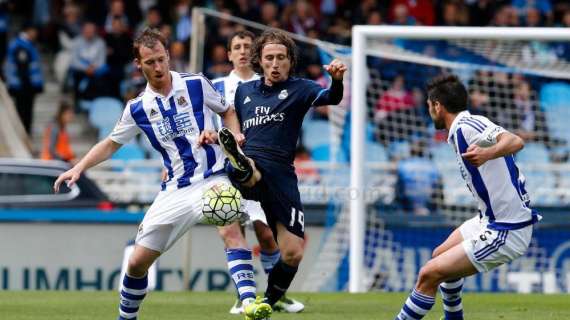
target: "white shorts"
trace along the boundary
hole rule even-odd
[[[479,272],[486,272],[499,266],[510,262],[526,253],[532,237],[533,225],[528,226],[517,230],[506,230],[498,231],[487,228],[487,223],[480,220],[478,216],[464,222],[459,228],[464,240],[462,244],[467,256]]]
[[[245,210],[249,216],[249,220],[248,223],[257,221],[261,221],[262,222],[266,225],[268,225],[267,222],[265,214],[261,206],[260,202],[255,201],[251,200],[247,200]]]
[[[136,239],[136,244],[140,245],[152,250],[158,251],[162,253],[169,249],[189,228],[203,220],[203,208],[202,197],[205,191],[217,183],[226,183],[232,185],[227,176],[222,175],[214,176],[181,189],[161,191],[156,198],[146,213],[139,227]]]

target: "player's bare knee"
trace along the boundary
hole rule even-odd
[[[140,278],[138,277],[142,277],[147,273],[149,266],[147,263],[146,263],[141,259],[137,257],[131,256],[128,263],[127,274],[130,276]]]
[[[297,246],[293,246],[283,250],[282,248],[281,253],[281,259],[287,264],[293,266],[298,266],[300,263],[302,259],[304,254],[304,250],[302,246],[301,247]]]
[[[418,287],[436,288],[442,282],[443,276],[436,267],[432,263],[428,262],[426,265],[421,268],[418,277]]]

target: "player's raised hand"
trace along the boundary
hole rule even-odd
[[[347,67],[342,61],[338,59],[334,59],[330,64],[326,65],[324,65],[325,70],[329,73],[334,80],[342,80],[343,78],[344,72],[348,71],[347,70]]]
[[[218,140],[218,136],[216,131],[212,130],[203,130],[198,139],[198,146],[200,146],[204,144],[213,144],[217,142]]]
[[[468,162],[477,167],[481,166],[483,164],[490,159],[492,155],[490,154],[489,149],[490,148],[483,148],[473,144],[469,146],[465,153],[462,154],[462,157],[468,161]]]
[[[80,170],[75,167],[73,167],[67,171],[58,176],[58,177],[54,183],[54,192],[58,194],[60,186],[64,181],[68,181],[66,183],[68,187],[71,187],[79,178],[81,174],[81,170]]]

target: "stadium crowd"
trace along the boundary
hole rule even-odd
[[[18,1],[0,0],[0,61],[15,61],[13,46],[22,36],[22,30],[35,30],[38,36],[28,37],[37,53],[28,63],[41,63],[44,79],[55,79],[64,91],[73,97],[76,112],[87,110],[81,105],[98,97],[112,97],[124,102],[136,96],[145,86],[144,76],[132,64],[131,42],[135,34],[146,27],[158,28],[170,41],[171,64],[174,70],[187,71],[192,37],[192,7],[201,6],[273,27],[281,28],[300,35],[344,45],[351,45],[351,26],[358,24],[380,25],[495,26],[570,27],[570,2],[563,0],[371,0],[357,1],[335,0],[237,0],[233,1],[203,0],[160,1],[156,0],[110,0],[106,1],[68,0]],[[395,161],[412,158],[429,158],[429,149],[416,153],[417,145],[428,148],[433,141],[445,142],[445,136],[431,131],[427,113],[423,80],[440,73],[440,68],[425,66],[419,68],[413,65],[373,58],[369,63],[371,80],[368,90],[370,117],[373,128],[373,142],[381,144],[387,151],[388,159]],[[470,92],[470,112],[486,116],[529,141],[539,142],[552,151],[565,141],[549,136],[545,112],[537,102],[543,80],[514,73],[481,71],[464,78]],[[243,26],[221,19],[208,19],[203,72],[211,79],[227,75],[232,68],[227,58],[227,38]],[[316,46],[299,43],[300,56],[296,74],[328,85],[322,69],[321,54]],[[476,56],[438,42],[417,44],[398,42],[401,47],[424,54],[454,60],[469,61]],[[539,59],[543,61],[570,60],[570,45],[561,43],[547,47],[533,44],[526,47],[523,56],[526,60]],[[21,89],[6,81],[19,109],[25,104],[32,114],[28,95],[22,103]],[[4,80],[12,77],[34,77],[32,73],[10,75],[9,63],[4,63]],[[567,149],[560,153],[553,153],[552,161],[566,161]],[[312,119],[327,120],[327,111],[313,112]],[[302,161],[315,154],[301,145]],[[32,92],[41,92],[42,88],[29,79],[22,82],[34,85]],[[432,180],[438,180],[437,175],[429,174]],[[400,147],[402,140],[405,145],[403,154]],[[310,180],[315,181],[314,169]],[[344,146],[346,155],[349,146]]]

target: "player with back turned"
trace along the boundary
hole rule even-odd
[[[336,59],[324,67],[333,79],[330,89],[325,89],[312,81],[291,76],[296,64],[297,50],[293,40],[283,32],[275,30],[269,30],[262,33],[254,42],[252,50],[252,65],[255,71],[264,74],[260,80],[248,82],[239,86],[235,95],[235,107],[245,139],[242,151],[231,130],[223,127],[218,134],[219,141],[228,158],[226,169],[232,181],[242,192],[245,198],[259,201],[266,215],[267,221],[275,236],[282,255],[269,274],[267,287],[264,300],[272,306],[283,296],[293,280],[304,253],[304,216],[298,186],[298,182],[293,165],[295,149],[304,116],[311,107],[339,104],[343,95],[343,75],[348,67]]]
[[[541,217],[529,207],[530,203],[529,197],[525,189],[525,178],[515,164],[513,155],[524,147],[524,140],[481,116],[471,115],[467,110],[467,90],[456,76],[445,75],[434,78],[428,85],[428,103],[430,115],[437,129],[448,129],[448,142],[455,151],[462,176],[479,205],[479,215],[465,222],[452,233],[433,253],[433,258],[421,268],[416,285],[395,320],[422,319],[434,305],[436,293],[439,287],[442,295],[444,307],[444,320],[463,320],[462,294],[463,278],[481,272],[487,272],[499,266],[512,261],[525,254],[532,238],[533,226]]]

